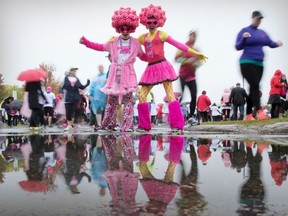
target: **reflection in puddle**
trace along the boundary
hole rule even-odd
[[[117,134],[101,135],[97,134],[79,135],[41,135],[12,135],[0,137],[0,193],[9,195],[0,197],[0,207],[5,210],[2,215],[12,215],[18,212],[39,214],[45,212],[49,215],[80,215],[217,215],[285,215],[288,208],[286,203],[288,146],[265,143],[248,142],[222,139],[195,139],[191,137],[163,135],[137,134]],[[10,203],[19,200],[24,205],[7,208]]]

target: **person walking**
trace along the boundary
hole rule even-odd
[[[251,25],[241,29],[237,36],[236,42],[235,46],[236,50],[244,50],[239,60],[241,73],[244,79],[248,82],[249,86],[249,96],[248,96],[246,112],[245,120],[255,120],[256,117],[258,120],[264,120],[269,118],[264,112],[260,104],[259,86],[261,81],[264,69],[264,56],[263,47],[268,46],[271,48],[279,47],[283,45],[281,41],[276,42],[271,40],[267,33],[261,29],[258,28],[261,23],[263,16],[260,11],[254,11],[252,14],[252,21]],[[256,112],[256,116],[252,115],[252,108]]]
[[[80,81],[76,75],[76,71],[79,69],[74,67],[69,70],[69,74],[65,77],[64,82],[62,88],[64,93],[64,97],[63,97],[65,105],[67,124],[68,124],[66,128],[63,130],[67,131],[71,130],[74,126],[74,122],[75,114],[76,110],[81,98],[79,90],[81,89],[82,90],[86,88],[90,84],[90,80],[88,78],[86,85],[83,85]]]
[[[230,102],[229,98],[231,91],[229,88],[225,88],[223,93],[221,97],[221,111],[223,115],[223,120],[225,121],[230,120],[231,104],[231,100]]]
[[[244,116],[244,104],[245,106],[247,99],[248,101],[248,96],[245,89],[241,87],[240,83],[238,83],[237,82],[236,87],[235,86],[232,90],[229,97],[229,102],[230,100],[233,106],[233,113],[232,120],[243,120]],[[239,111],[239,119],[238,116],[238,109]]]
[[[54,112],[54,108],[56,105],[56,97],[54,93],[52,91],[52,87],[50,86],[49,85],[46,89],[45,95],[47,99],[47,103],[45,104],[44,105],[44,118],[48,126],[49,127],[53,127],[52,123],[52,119]]]
[[[111,55],[112,60],[107,81],[105,85],[102,89],[103,92],[107,94],[107,103],[105,108],[105,112],[101,127],[101,130],[110,131],[116,127],[116,122],[117,104],[124,104],[123,116],[120,127],[120,131],[125,132],[130,132],[134,131],[133,116],[133,92],[135,92],[137,88],[137,79],[133,64],[138,56],[142,61],[146,61],[146,56],[142,49],[138,40],[130,36],[130,33],[134,33],[139,24],[139,18],[136,14],[136,11],[129,8],[120,8],[119,10],[115,11],[112,17],[112,25],[120,36],[113,37],[106,43],[102,44],[91,42],[82,36],[79,42],[89,48],[99,51],[108,51]]]
[[[100,90],[105,86],[107,78],[107,74],[104,71],[104,67],[101,63],[98,67],[98,73],[93,79],[90,86],[89,93],[89,97],[91,105],[90,120],[91,127],[92,126],[94,125],[94,129],[98,130],[96,129],[100,126],[97,124],[101,123],[102,119],[102,113],[104,112],[106,100],[106,94]],[[94,118],[94,122],[92,120],[93,120]]]
[[[29,107],[31,110],[30,125],[30,130],[36,130],[41,129],[43,121],[44,116],[43,113],[43,104],[45,104],[47,100],[42,89],[42,85],[40,79],[39,81],[27,82],[26,81],[25,92],[28,92],[28,101]]]
[[[209,97],[206,95],[206,91],[205,90],[201,92],[203,93],[198,97],[197,103],[197,107],[199,115],[199,121],[198,119],[199,123],[202,119],[202,122],[207,122],[208,120],[208,114],[210,110],[211,101]]]
[[[188,123],[194,121],[193,117],[195,112],[196,107],[197,95],[197,91],[196,72],[197,68],[201,65],[201,62],[196,55],[185,52],[178,50],[175,57],[176,62],[179,62],[181,65],[179,71],[179,77],[181,86],[182,94],[182,95],[179,102],[180,102],[181,104],[185,87],[186,86],[187,86],[190,92],[191,99],[190,102],[189,110],[190,110],[187,117],[188,119]],[[194,46],[196,39],[196,31],[192,29],[189,33],[189,37],[187,42],[185,44],[189,47],[197,51],[199,50],[194,47]]]
[[[166,20],[165,11],[162,10],[161,6],[155,6],[151,4],[147,7],[141,9],[140,18],[140,23],[144,25],[148,29],[148,33],[144,33],[138,37],[139,42],[145,47],[145,52],[147,56],[148,65],[145,70],[139,82],[140,88],[138,109],[139,121],[137,131],[143,132],[151,130],[151,122],[149,110],[149,105],[146,101],[147,96],[155,84],[163,84],[167,97],[168,95],[169,122],[172,132],[178,132],[183,130],[184,124],[184,119],[181,110],[180,103],[175,99],[172,82],[178,78],[171,64],[166,59],[164,53],[164,43],[166,42],[185,52],[187,52],[196,55],[200,61],[205,61],[206,57],[202,54],[183,44],[175,40],[169,35],[163,31],[158,30],[158,27],[163,27]]]
[[[280,96],[282,88],[285,87],[285,83],[280,81],[282,80],[281,79],[282,73],[280,69],[276,70],[273,76],[270,81],[270,87],[268,104],[271,104],[271,109],[270,114],[271,112],[271,118],[279,118],[279,110],[281,102],[281,100]]]

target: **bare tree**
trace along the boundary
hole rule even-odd
[[[51,86],[54,93],[57,94],[58,92],[59,87],[60,89],[61,83],[61,82],[56,80],[54,76],[54,72],[56,71],[56,67],[54,65],[50,65],[43,62],[44,63],[39,64],[39,67],[43,70],[47,72],[47,78],[45,80],[45,87],[50,86]]]

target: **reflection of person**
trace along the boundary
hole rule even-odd
[[[149,32],[139,36],[138,39],[145,48],[145,52],[147,56],[148,65],[145,70],[140,80],[139,85],[141,85],[139,96],[138,112],[139,118],[139,123],[137,131],[143,132],[151,130],[151,122],[149,110],[149,105],[146,101],[147,96],[155,84],[163,84],[167,96],[169,100],[169,104],[170,126],[173,132],[182,131],[184,126],[184,119],[181,110],[180,103],[175,99],[173,89],[172,82],[178,78],[171,64],[165,59],[164,52],[164,43],[167,42],[172,45],[183,51],[196,55],[201,61],[205,60],[205,56],[197,52],[186,45],[178,42],[165,32],[157,30],[158,27],[163,27],[166,20],[165,11],[161,10],[161,6],[155,6],[151,4],[147,7],[142,9],[140,15],[140,23],[144,25],[148,30]]]
[[[281,70],[276,70],[273,76],[270,81],[270,87],[268,104],[271,104],[271,108],[270,112],[271,114],[271,118],[278,118],[279,116],[279,110],[281,102],[280,93],[281,95],[281,90],[285,87],[285,83],[283,82],[281,82],[281,78],[282,74]]]
[[[264,199],[265,201],[265,190],[264,185],[261,179],[261,166],[262,158],[261,153],[257,152],[255,156],[253,156],[253,152],[251,147],[248,145],[246,145],[247,157],[247,161],[249,168],[249,177],[247,181],[241,186],[240,193],[240,198],[239,200],[240,206],[237,212],[240,215],[255,215],[255,211],[259,215],[265,215],[266,209]]]
[[[209,159],[210,158],[212,153],[210,149],[211,144],[208,139],[199,139],[197,145],[197,152],[199,160],[201,160],[203,165],[207,165],[207,163]]]
[[[187,86],[190,92],[191,99],[190,104],[190,110],[189,114],[188,119],[193,117],[195,112],[196,107],[197,93],[196,72],[197,67],[199,67],[200,63],[199,59],[195,55],[179,50],[175,56],[175,60],[181,64],[179,71],[179,75],[182,92],[183,95],[185,86]],[[194,46],[196,39],[196,31],[192,29],[189,33],[189,37],[187,42],[185,44],[191,48],[197,50]],[[183,97],[181,97],[180,102],[181,103]]]
[[[107,43],[101,44],[91,42],[84,37],[80,38],[80,43],[85,45],[87,47],[99,51],[107,51],[111,54],[112,62],[110,66],[109,75],[105,86],[101,90],[108,95],[106,104],[104,117],[102,123],[101,130],[108,130],[110,131],[116,127],[116,121],[117,105],[124,103],[123,117],[120,128],[121,131],[131,132],[134,130],[133,119],[133,92],[135,92],[137,88],[137,77],[133,65],[137,56],[142,60],[146,60],[146,57],[137,39],[130,36],[137,28],[139,19],[135,11],[130,8],[120,8],[119,10],[115,11],[112,17],[112,25],[115,29],[117,33],[121,33],[121,35],[110,39]]]
[[[233,115],[232,120],[238,120],[236,119],[243,120],[244,116],[244,106],[247,100],[248,96],[244,88],[241,87],[240,83],[238,83],[237,82],[236,87],[233,88],[230,94],[229,99],[233,105]],[[238,108],[239,110],[239,114],[240,114],[238,119]]]
[[[259,120],[264,120],[268,118],[263,111],[261,107],[260,102],[259,90],[260,86],[259,85],[262,78],[264,66],[263,67],[264,57],[263,47],[268,46],[271,48],[282,46],[282,42],[276,42],[272,41],[265,31],[258,28],[261,23],[263,16],[260,11],[254,11],[252,14],[252,24],[244,28],[238,33],[235,46],[236,50],[243,50],[243,53],[240,58],[240,67],[241,73],[243,77],[248,83],[250,85],[249,90],[250,88],[249,96],[247,101],[246,114],[245,120],[253,120],[255,119],[252,113],[252,109],[254,108],[257,114],[256,118]]]
[[[274,180],[276,185],[279,186],[283,185],[282,184],[287,178],[287,154],[288,147],[287,146],[277,145],[271,145],[272,150],[273,151],[269,152],[269,157],[271,169],[271,175]]]
[[[98,184],[100,188],[99,194],[100,196],[104,196],[108,185],[103,175],[104,172],[107,171],[108,168],[106,156],[104,149],[104,148],[100,139],[97,134],[91,134],[92,152],[92,156],[91,165],[92,165],[90,170],[92,177],[96,184]]]
[[[113,203],[113,215],[132,215],[132,211],[136,208],[136,204],[135,197],[138,187],[139,173],[133,172],[133,136],[125,134],[120,134],[120,136],[116,138],[116,137],[112,135],[106,136],[101,136],[101,137],[107,160],[108,170],[103,173],[103,175],[106,180],[108,184]]]
[[[82,85],[80,81],[76,75],[76,70],[77,72],[78,68],[71,68],[68,75],[65,77],[62,89],[63,89],[64,95],[63,99],[64,99],[66,113],[66,117],[68,125],[64,130],[67,131],[71,129],[74,123],[75,114],[76,110],[81,98],[79,90],[83,90],[84,89],[90,84],[90,80],[88,78],[86,85]]]
[[[77,186],[81,183],[81,180],[85,177],[87,178],[90,183],[91,181],[91,177],[87,174],[85,168],[84,170],[83,164],[85,163],[84,152],[85,147],[83,143],[82,145],[77,137],[71,136],[61,144],[65,145],[65,149],[64,154],[60,155],[63,162],[63,167],[62,171],[65,179],[65,181],[70,190],[73,194],[78,194],[80,193]],[[60,152],[59,150],[58,153]]]
[[[153,213],[156,215],[162,215],[165,213],[167,206],[171,201],[174,197],[179,186],[178,184],[173,181],[174,173],[175,169],[181,158],[182,151],[184,144],[184,137],[171,136],[170,139],[169,151],[167,155],[164,156],[169,162],[165,175],[164,179],[162,180],[155,178],[151,172],[148,167],[149,157],[151,149],[151,137],[149,133],[139,137],[139,146],[138,157],[140,162],[139,166],[142,177],[140,180],[141,184],[149,199],[144,208],[146,212]]]
[[[237,141],[233,141],[233,148],[231,160],[232,166],[238,173],[242,171],[240,170],[245,167],[247,162],[247,154],[245,149],[245,145],[242,140],[238,143]]]
[[[181,180],[180,185],[180,189],[181,199],[177,202],[176,203],[179,208],[180,214],[181,215],[201,215],[201,212],[204,211],[204,210],[208,203],[205,201],[204,196],[199,192],[198,177],[199,179],[198,165],[197,154],[195,148],[195,146],[190,141],[190,151],[189,153],[191,161],[191,168],[187,174],[183,171]],[[185,163],[183,163],[187,160],[182,160],[183,168],[184,169],[182,170],[186,170]]]

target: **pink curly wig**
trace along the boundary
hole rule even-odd
[[[162,10],[161,6],[155,6],[152,4],[151,3],[148,7],[144,8],[141,9],[141,12],[139,16],[140,18],[140,23],[144,25],[145,27],[149,18],[152,18],[157,20],[158,22],[157,27],[163,27],[165,23],[166,19],[165,12],[166,11]]]
[[[131,9],[130,7],[126,8],[121,7],[119,10],[114,11],[114,14],[111,19],[112,19],[112,27],[115,28],[116,32],[120,34],[119,27],[123,26],[127,26],[131,27],[131,29],[130,33],[135,32],[136,29],[139,25],[139,18],[136,13],[136,11]]]

